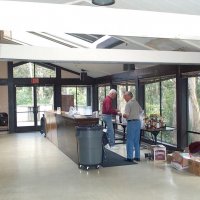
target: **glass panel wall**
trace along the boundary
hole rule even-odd
[[[164,121],[165,124],[166,122],[166,126],[168,126],[176,128],[176,79],[175,78],[171,79],[170,79],[145,85],[145,114],[148,116],[152,114],[156,114],[163,117]],[[177,131],[175,130],[173,131],[162,131],[162,133],[158,135],[157,139],[162,142],[174,145],[177,145]],[[145,132],[145,137],[149,139],[153,138],[152,137],[150,133]]]
[[[55,69],[51,68],[43,67],[39,65],[35,64],[35,77],[38,78],[54,78],[56,77],[56,73]]]
[[[77,87],[77,105],[78,107],[83,106],[87,106],[87,87]]]
[[[162,94],[161,103],[161,114],[164,118],[164,122],[165,122],[167,126],[174,127],[176,127],[176,80],[175,78],[173,79],[166,80],[161,82],[161,96]],[[177,130],[173,130],[175,131],[163,131],[162,134],[162,142],[163,142],[175,145],[177,144]]]
[[[123,113],[124,113],[126,102],[123,98],[124,93],[127,89],[126,85],[117,85],[117,108]]]
[[[33,77],[40,78],[54,78],[56,77],[56,73],[55,68],[51,67],[46,67],[32,63],[27,63],[22,65],[21,65],[13,68],[13,77],[16,78],[35,78]]]
[[[188,78],[188,131],[193,132],[200,133],[200,77],[190,77],[192,78]],[[188,142],[190,143],[193,141],[198,141],[200,137],[198,134],[193,134],[191,132],[188,136]]]
[[[123,113],[124,113],[125,109],[126,102],[123,97],[125,91],[131,91],[133,94],[133,99],[135,99],[136,92],[135,85],[128,85],[128,83],[125,84],[117,85],[117,108]],[[123,127],[121,125],[117,125],[117,129],[123,131]]]
[[[127,91],[131,91],[133,94],[133,99],[135,99],[136,93],[135,85],[128,85],[128,83],[126,84],[118,84],[117,87],[117,108],[122,112],[124,112],[125,107],[126,103],[126,102],[123,98],[124,92]]]
[[[148,84],[145,85],[145,111],[146,115],[150,116],[148,115],[152,114],[156,114],[160,115],[160,83],[158,82],[154,83]]]
[[[104,98],[107,96],[110,90],[110,86],[99,86],[98,89],[98,107],[100,115],[102,112],[102,106]]]
[[[37,112],[38,110],[37,117],[37,121],[38,119],[37,124],[40,125],[41,125],[41,118],[45,112],[45,111],[54,110],[54,90],[53,86],[42,86],[40,87],[36,87],[37,106]]]
[[[34,88],[32,87],[16,87],[16,111],[17,127],[26,126],[34,126]]]
[[[91,115],[92,113],[92,109],[91,105],[88,105],[88,102],[91,102],[91,88],[90,86],[62,86],[61,91],[61,95],[72,95],[74,100],[74,108],[75,106],[79,114],[87,115]],[[90,99],[88,99],[89,97]]]

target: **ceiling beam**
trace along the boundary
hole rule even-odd
[[[193,42],[195,41],[182,40],[180,41],[182,42],[189,45],[198,49],[200,49],[200,45],[199,45],[195,43]]]
[[[18,60],[24,61],[24,60],[28,61],[57,62],[70,62],[79,63],[83,62],[90,63],[156,63],[185,64],[200,64],[200,52],[188,52],[168,51],[134,50],[108,49],[82,49],[74,48],[70,49],[66,48],[57,48],[29,46],[16,45],[4,44],[0,44],[0,60],[14,61]]]
[[[127,36],[150,37],[164,38],[183,39],[193,39],[200,40],[200,31],[199,26],[200,16],[192,15],[146,11],[123,9],[117,9],[105,7],[96,7],[60,4],[37,3],[25,2],[18,2],[0,1],[0,6],[1,10],[0,15],[0,24],[1,30],[17,30],[30,31],[59,32],[72,33],[93,34],[97,34],[119,36]]]
[[[143,47],[148,50],[148,49],[151,50],[156,50],[156,49],[149,46],[143,43],[137,41],[132,38],[124,37],[118,37],[118,38],[123,40],[125,43],[130,43],[128,42],[133,43],[139,46]]]

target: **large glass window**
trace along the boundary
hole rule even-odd
[[[169,79],[164,81],[147,84],[145,86],[145,112],[147,116],[148,116],[152,114],[156,114],[162,116],[167,126],[174,127],[176,128],[176,80],[174,77],[173,79]],[[173,131],[162,131],[162,133],[158,135],[158,141],[159,141],[170,144],[175,145],[177,144],[177,131],[175,130]],[[151,134],[146,132],[145,135],[146,138],[151,138]]]
[[[123,98],[124,92],[127,90],[126,87],[127,89],[126,85],[117,85],[117,94],[118,92],[117,99],[117,108],[123,113],[124,113],[124,109],[125,109],[126,102]]]
[[[117,107],[123,114],[125,110],[125,108],[126,102],[123,97],[125,91],[131,91],[133,94],[133,99],[135,99],[136,89],[135,90],[135,85],[128,85],[128,83],[125,84],[117,85]],[[123,131],[123,128],[120,124],[119,126],[118,124],[117,129]]]
[[[110,90],[110,86],[99,86],[98,89],[98,105],[100,115],[102,112],[102,106],[104,98],[107,96]]]
[[[167,126],[176,127],[176,80],[175,78],[173,79],[166,80],[161,82],[161,96],[162,94],[161,103],[161,114],[164,118],[164,122],[165,122]],[[177,143],[177,130],[173,130],[175,131],[163,131],[162,134],[162,141],[171,144],[176,145]]]
[[[13,77],[16,78],[35,78],[33,77],[40,78],[51,78],[56,77],[56,73],[55,68],[51,67],[45,67],[32,63],[27,63],[22,65],[14,67],[13,72]]]
[[[160,83],[158,82],[154,83],[148,84],[145,85],[145,111],[146,115],[155,114],[161,115],[160,114]]]
[[[73,96],[74,101],[73,105],[76,107],[77,111],[81,114],[87,115],[91,114],[92,110],[91,105],[91,87],[89,86],[63,86],[61,92],[62,95],[68,95]]]
[[[135,90],[135,85],[121,84],[123,85],[117,85],[117,108],[122,112],[124,112],[125,107],[126,103],[126,102],[123,98],[124,93],[125,91],[129,91],[133,93],[133,99],[135,99],[136,89]]]
[[[128,85],[128,91],[132,92],[133,94],[133,99],[136,99],[136,89],[135,85]]]
[[[161,82],[161,93],[162,97],[161,108],[161,114],[164,118],[165,122],[168,126],[176,127],[176,92],[176,80],[174,79],[170,79]]]
[[[200,133],[200,77],[190,77],[192,78],[188,78],[188,131]],[[192,134],[189,134],[189,143],[196,140],[196,141],[199,140],[199,135],[190,133]]]

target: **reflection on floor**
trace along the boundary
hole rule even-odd
[[[60,151],[49,141],[38,133],[4,134],[0,136],[0,199],[5,200],[83,200],[129,200],[133,199],[138,200],[151,199],[156,200],[161,199],[174,200],[178,199],[185,200],[191,199],[194,200],[199,199],[200,178],[187,172],[181,172],[171,168],[170,166],[163,162],[156,162],[145,160],[144,155],[145,150],[141,149],[142,160],[139,164],[126,166],[102,168],[98,170],[94,169],[88,171],[78,169],[77,165]],[[117,152],[124,156],[126,155],[125,146],[122,144]]]

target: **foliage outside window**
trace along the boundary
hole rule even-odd
[[[136,93],[135,86],[133,85],[117,85],[117,108],[122,112],[124,112],[125,107],[126,103],[126,102],[123,97],[125,91],[131,91],[133,94],[133,99],[135,99],[135,91]]]
[[[127,85],[117,85],[117,107],[123,114],[125,110],[125,108],[126,102],[123,97],[125,91],[131,91],[133,93],[133,97],[135,100],[135,86],[133,85],[129,85],[125,84]],[[118,127],[118,131],[119,130],[123,131],[123,127],[120,125],[118,125],[117,129]]]
[[[31,86],[18,87],[17,85],[16,90],[16,103],[17,125],[18,127],[23,126],[33,126],[34,124],[34,114],[37,114],[37,125],[40,125],[40,120],[44,112],[49,110],[53,110],[54,106],[53,99],[54,101],[54,96],[53,87],[51,86],[43,86],[45,87],[39,86]],[[38,111],[36,112],[33,111]]]
[[[13,72],[13,77],[16,78],[35,78],[33,77],[40,78],[51,78],[56,77],[56,73],[55,69],[52,69],[45,67],[32,63],[27,63],[22,65],[14,67]]]
[[[87,87],[77,87],[77,105],[80,106],[87,106]]]
[[[128,91],[132,92],[133,96],[133,99],[136,99],[136,89],[135,85],[128,85]]]
[[[117,85],[117,107],[123,114],[124,112],[126,103],[124,99],[123,98],[124,93],[127,89],[126,90],[126,85]]]
[[[176,127],[176,80],[174,79],[169,79],[164,81],[148,84],[145,85],[145,112],[148,116],[151,114],[157,114],[163,117],[165,122],[167,126]],[[158,140],[162,140],[162,142],[167,142],[165,143],[176,145],[177,143],[177,134],[176,130],[175,130],[171,132],[167,131],[163,131],[161,136],[161,134],[158,135]],[[150,133],[145,133],[145,137],[150,138],[152,138],[151,137]]]
[[[17,87],[16,90],[16,104],[17,106],[28,105],[32,106],[33,104],[33,87]]]
[[[54,99],[54,92],[53,87],[49,86],[45,86],[45,87],[39,86],[41,87],[37,87],[36,93],[37,91],[37,104],[41,106],[46,106],[51,105],[51,109],[55,108],[54,107],[54,103],[53,105]]]
[[[63,86],[61,90],[61,94],[64,95],[73,95],[74,99],[74,103],[75,107],[77,105],[76,101],[77,103],[76,98],[76,87],[72,87],[68,86],[70,87]]]
[[[188,132],[188,144],[192,143],[193,142],[200,141],[200,135],[199,134],[195,134],[190,132]]]
[[[161,104],[161,113],[167,126],[176,127],[176,79],[170,79],[161,82],[161,93],[162,97]],[[162,134],[162,141],[171,144],[176,145],[177,143],[177,131],[175,130],[171,132],[167,131],[163,131]]]
[[[46,67],[43,67],[39,65],[35,65],[35,77],[40,78],[54,78],[56,77],[56,73],[55,69],[51,69]]]
[[[160,115],[160,83],[158,82],[154,83],[148,84],[145,85],[145,111],[146,115],[150,116],[148,115],[152,114],[156,114]]]
[[[176,92],[176,80],[174,79],[170,79],[161,82],[161,93],[162,97],[161,108],[161,113],[164,118],[165,122],[168,126],[176,127]]]
[[[87,111],[87,112],[91,112],[91,108],[91,105],[87,105],[87,97],[88,87],[82,86],[63,86],[61,92],[62,95],[73,95],[74,97],[74,104],[77,110],[79,110],[81,113],[82,114]],[[91,87],[88,88],[91,89]],[[90,107],[90,108],[87,108],[89,107]],[[87,109],[90,109],[90,110],[89,110]]]
[[[196,132],[200,133],[200,77],[190,77],[192,78],[188,78],[188,131]],[[195,141],[199,140],[199,135],[195,134],[189,134],[189,138],[188,139],[190,144],[191,141]]]
[[[99,86],[98,89],[98,101],[99,99],[98,103],[99,113],[102,113],[102,106],[104,98],[107,96],[110,90],[110,86]]]

